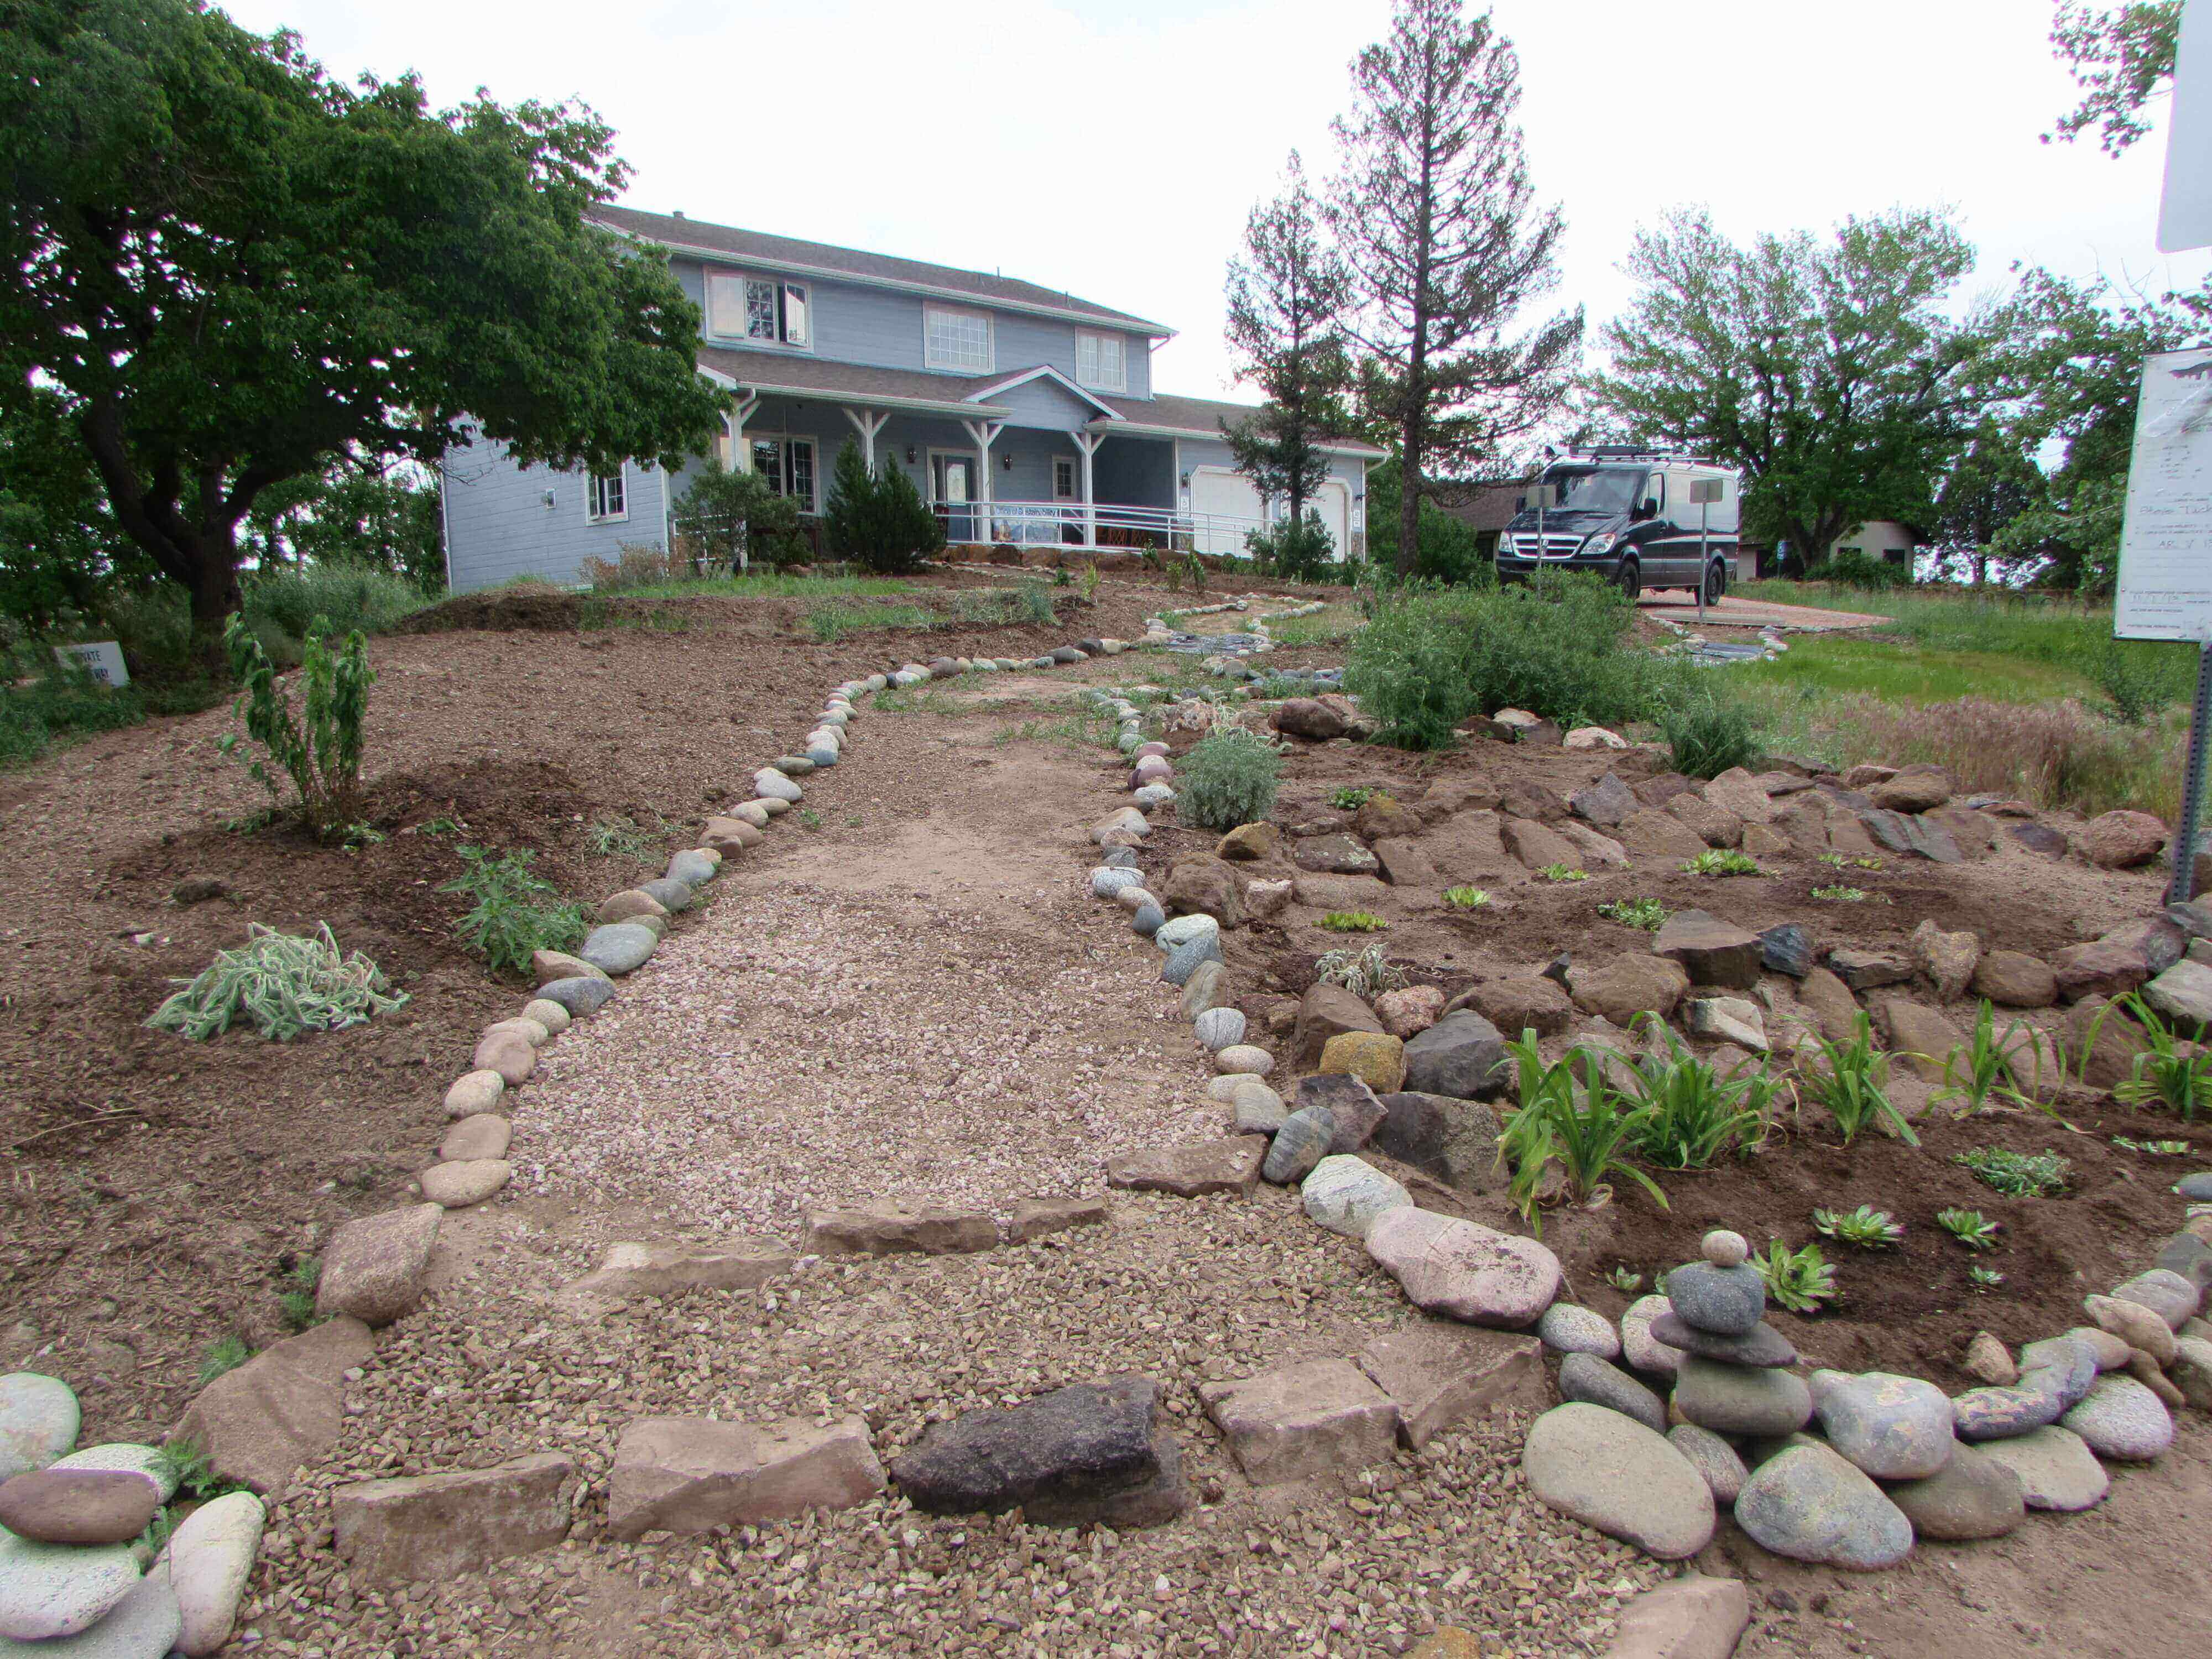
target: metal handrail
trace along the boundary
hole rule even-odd
[[[1118,503],[994,499],[961,503],[936,502],[932,508],[954,541],[979,544],[1086,545],[1085,536],[1095,532],[1098,545],[1142,545],[1211,554],[1242,554],[1245,550],[1245,534],[1263,522],[1256,517],[1206,513],[1185,513],[1169,508]]]

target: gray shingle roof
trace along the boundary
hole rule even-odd
[[[674,244],[732,256],[936,289],[988,300],[1094,318],[1164,336],[1173,331],[1134,315],[1020,280],[720,225],[686,217],[614,206],[594,207],[588,216],[610,228],[663,244]]]
[[[1103,398],[1131,422],[1218,438],[1224,421],[1233,427],[1256,411],[1255,405],[1166,394],[1156,394],[1149,399],[1107,395]],[[1388,452],[1351,437],[1334,439],[1334,442],[1382,455]]]
[[[827,360],[805,353],[741,349],[702,344],[696,350],[697,362],[744,384],[793,387],[835,396],[892,398],[951,404],[962,402],[982,386],[1005,380],[1005,375],[975,376],[896,368]]]

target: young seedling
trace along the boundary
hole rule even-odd
[[[1363,1000],[1370,1001],[1379,994],[1405,986],[1404,973],[1388,963],[1382,946],[1375,945],[1356,952],[1347,948],[1328,951],[1316,960],[1316,975],[1318,980],[1343,987]]]
[[[1872,871],[1880,871],[1883,866],[1881,859],[1870,855],[1848,856],[1840,853],[1832,851],[1816,854],[1817,860],[1838,869],[1853,867]]]
[[[1341,811],[1355,811],[1368,802],[1377,792],[1373,787],[1359,786],[1346,786],[1336,788],[1331,794],[1330,800],[1333,806]]]
[[[1996,1147],[1978,1147],[1956,1155],[1954,1160],[2004,1196],[2021,1198],[2047,1197],[2064,1189],[2069,1182],[2071,1161],[2048,1150],[2038,1154],[2027,1154]]]
[[[1645,1281],[1643,1275],[1632,1270],[1624,1265],[1617,1265],[1607,1273],[1607,1281],[1625,1295],[1633,1295],[1641,1291]]]
[[[1840,1294],[1833,1267],[1826,1262],[1819,1246],[1811,1243],[1793,1252],[1780,1238],[1774,1238],[1764,1257],[1754,1253],[1750,1261],[1765,1283],[1768,1293],[1782,1307],[1797,1313],[1812,1313]]]
[[[1969,1249],[1982,1250],[1994,1248],[2001,1224],[1985,1218],[1979,1211],[1960,1208],[1946,1208],[1937,1213],[1938,1224]]]
[[[1487,890],[1474,885],[1460,885],[1445,890],[1443,896],[1453,909],[1473,910],[1486,907],[1491,902],[1492,896]]]
[[[1656,932],[1665,921],[1668,913],[1661,901],[1654,896],[1603,902],[1597,906],[1597,913],[1601,916],[1632,928]]]
[[[1964,1100],[1969,1114],[1982,1111],[1991,1091],[2000,1090],[2009,1099],[2018,1100],[2023,1097],[2014,1060],[2024,1034],[2032,1048],[2033,1039],[2021,1019],[2011,1020],[2001,1036],[1996,1030],[1993,1003],[1984,998],[1979,1004],[1971,1043],[1954,1050],[1944,1063],[1944,1088],[1939,1100]]]
[[[1754,860],[1739,850],[1728,848],[1709,848],[1704,852],[1685,861],[1680,867],[1683,873],[1708,877],[1723,877],[1761,874],[1760,868]]]
[[[1630,1067],[1626,1097],[1637,1104],[1632,1142],[1644,1158],[1665,1169],[1703,1169],[1729,1150],[1741,1151],[1763,1137],[1766,1110],[1780,1085],[1762,1065],[1740,1064],[1723,1074],[1690,1052],[1660,1020],[1647,1013],[1636,1021],[1664,1039],[1664,1049],[1656,1046]]]
[[[251,1352],[242,1340],[234,1334],[228,1334],[210,1344],[204,1352],[197,1374],[198,1385],[204,1388],[219,1377],[246,1364],[252,1356]]]
[[[2172,1157],[2187,1157],[2191,1151],[2191,1142],[2179,1139],[2160,1139],[2147,1141],[2136,1141],[2124,1136],[2113,1135],[2111,1141],[2117,1148],[2152,1156]]]
[[[1969,1267],[1967,1270],[1968,1278],[1976,1293],[1982,1294],[2004,1284],[2005,1274],[1991,1268],[1977,1264]]]
[[[2116,1097],[2130,1105],[2162,1105],[2185,1121],[2193,1121],[2198,1109],[2212,1101],[2212,1048],[2199,1051],[2194,1044],[2185,1045],[2174,1030],[2135,991],[2115,1000],[2096,1015],[2082,1048],[2083,1078],[2105,1021],[2118,1010],[2135,1020],[2148,1047],[2134,1059],[2130,1077],[2112,1091]]]
[[[279,1293],[278,1300],[287,1325],[295,1331],[303,1331],[317,1322],[316,1293],[321,1267],[319,1257],[304,1257],[296,1261],[286,1275],[287,1287]]]
[[[1555,863],[1539,869],[1536,873],[1547,880],[1554,883],[1575,883],[1588,879],[1587,872],[1562,863]]]
[[[1830,884],[1812,889],[1810,896],[1816,900],[1847,903],[1890,903],[1887,896],[1871,892],[1857,887],[1842,884]]]
[[[1325,930],[1341,933],[1374,933],[1386,930],[1389,925],[1385,920],[1373,914],[1362,911],[1328,912],[1321,920],[1319,925]]]
[[[1617,1173],[1636,1182],[1662,1210],[1669,1207],[1664,1194],[1650,1178],[1620,1156],[1624,1147],[1636,1144],[1649,1113],[1612,1088],[1595,1060],[1574,1050],[1556,1062],[1545,1063],[1532,1031],[1505,1045],[1516,1066],[1518,1107],[1498,1141],[1498,1163],[1513,1170],[1508,1192],[1534,1230],[1541,1232],[1536,1200],[1547,1166],[1557,1161],[1569,1201],[1589,1206],[1611,1195],[1607,1177]],[[1584,1060],[1587,1074],[1578,1086],[1575,1061]]]
[[[1885,1121],[1899,1137],[1912,1146],[1919,1144],[1917,1133],[1885,1094],[1890,1055],[1874,1048],[1869,1018],[1863,1011],[1857,1015],[1851,1041],[1844,1044],[1817,1037],[1818,1062],[1800,1071],[1795,1087],[1801,1103],[1808,1101],[1830,1112],[1846,1146],[1864,1129],[1877,1121]]]
[[[1815,1228],[1820,1234],[1863,1249],[1892,1249],[1901,1242],[1905,1229],[1887,1212],[1863,1204],[1852,1212],[1840,1213],[1826,1209],[1814,1209],[1812,1218]]]

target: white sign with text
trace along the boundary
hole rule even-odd
[[[2145,360],[2126,497],[2114,614],[2115,636],[2124,639],[2212,641],[2212,349],[2152,355]]]
[[[64,666],[82,667],[96,684],[117,690],[131,683],[118,642],[107,641],[55,647],[55,655]]]

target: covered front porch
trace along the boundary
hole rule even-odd
[[[1088,408],[1073,408],[1060,387],[1018,384],[993,388],[996,395],[941,399],[738,385],[720,448],[724,465],[762,475],[781,493],[794,497],[804,518],[817,518],[825,505],[838,453],[851,443],[872,468],[886,463],[904,471],[944,524],[950,544],[1000,548],[1134,549],[1237,552],[1257,519],[1192,513],[1178,441],[1171,435],[1115,432],[1113,419]]]

